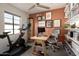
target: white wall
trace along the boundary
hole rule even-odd
[[[0,3],[0,34],[2,34],[2,33],[4,30],[3,31],[4,27],[4,11],[7,11],[11,13],[15,14],[19,16],[21,16],[20,24],[21,23],[20,25],[22,25],[22,23],[27,22],[28,14],[23,11],[22,11],[15,7],[9,4],[4,3]],[[0,52],[7,48],[6,46],[8,43],[6,39],[2,39],[4,40],[0,39]],[[15,41],[18,37],[20,35],[15,34],[17,35],[10,35],[11,40]],[[26,41],[27,38],[26,34],[24,38]],[[27,31],[26,32],[27,34]]]

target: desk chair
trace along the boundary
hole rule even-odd
[[[60,32],[58,29],[55,29],[53,33],[51,35],[48,41],[47,42],[47,46],[49,46],[53,51],[54,52],[58,49],[59,49],[62,44],[62,42],[59,42],[58,39]]]

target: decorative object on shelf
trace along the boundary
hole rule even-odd
[[[70,28],[76,28],[76,25],[74,24],[70,26],[72,27]]]
[[[59,19],[55,19],[54,21],[53,19],[53,27],[58,27],[56,28],[60,27],[60,20]]]
[[[45,21],[43,19],[42,21],[38,21],[38,27],[45,27]]]
[[[46,20],[50,20],[51,18],[51,12],[47,12],[46,15]]]
[[[39,15],[37,19],[39,20],[42,20],[42,17],[40,16]]]
[[[51,20],[46,20],[46,27],[50,27],[48,28],[53,27],[53,21]]]

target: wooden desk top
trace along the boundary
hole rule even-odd
[[[46,36],[42,36],[36,37],[38,36],[34,36],[29,39],[38,40],[43,40],[45,41],[50,37]]]

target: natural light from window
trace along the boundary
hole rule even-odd
[[[20,17],[10,13],[6,12],[4,14],[4,24],[5,22],[4,27],[4,31],[7,32],[11,32],[8,34],[15,34],[20,33],[20,29],[19,31],[20,25]]]

